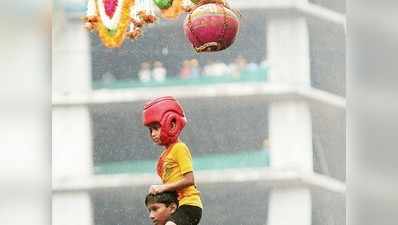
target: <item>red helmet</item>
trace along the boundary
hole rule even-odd
[[[152,123],[156,122],[160,123],[161,129],[160,140],[162,145],[167,145],[176,142],[179,136],[187,121],[183,110],[181,106],[175,98],[171,96],[166,96],[154,99],[146,103],[144,107],[143,114],[143,122],[145,126],[147,126]],[[175,123],[175,127],[172,127],[173,120]]]

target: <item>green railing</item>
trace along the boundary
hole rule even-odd
[[[127,88],[150,87],[159,87],[176,86],[199,85],[208,85],[224,83],[229,83],[252,82],[265,82],[267,79],[267,69],[259,69],[255,71],[246,71],[241,73],[240,76],[225,75],[223,76],[202,76],[198,78],[184,79],[173,77],[168,77],[165,81],[159,82],[160,81],[141,82],[137,80],[117,80],[109,82],[97,81],[93,82],[93,89],[120,89]]]
[[[238,168],[248,168],[269,167],[269,156],[268,151],[264,150],[257,150],[255,151],[248,151],[236,153],[225,154],[210,154],[198,157],[193,158],[194,167],[195,171],[206,170],[216,170]],[[99,164],[95,166],[95,174],[110,174],[133,173],[155,173],[154,169],[156,164],[156,160],[138,160],[134,161],[128,161],[108,163]]]

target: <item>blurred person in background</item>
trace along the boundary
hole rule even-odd
[[[141,63],[139,72],[138,73],[138,77],[141,82],[147,82],[151,81],[151,72],[152,74],[150,63],[148,62],[145,62]]]
[[[216,61],[213,65],[213,73],[214,71],[213,75],[218,76],[224,76],[229,74],[229,70],[226,64],[225,63],[218,60],[216,60]]]
[[[162,82],[166,79],[167,74],[167,70],[166,69],[160,61],[155,61],[153,65],[152,76],[155,81]]]
[[[189,60],[184,60],[181,67],[179,74],[180,79],[189,79],[191,77],[192,73],[192,65]]]
[[[241,55],[240,55],[236,57],[233,62],[229,64],[228,68],[232,76],[239,78],[241,73],[245,71],[247,67],[247,60]]]
[[[196,79],[200,78],[201,72],[201,71],[198,60],[197,59],[193,59],[190,61],[191,69],[191,75],[190,77],[194,79]]]
[[[182,107],[174,97],[166,96],[151,100],[145,104],[143,112],[143,124],[149,128],[150,136],[153,142],[161,146],[163,150],[157,163],[157,173],[162,180],[162,184],[150,186],[148,192],[154,194],[162,193],[168,191],[176,191],[178,194],[179,204],[178,208],[165,225],[196,225],[200,222],[203,207],[200,194],[195,184],[193,169],[192,157],[188,146],[178,138],[183,129],[187,121]]]
[[[223,76],[229,74],[229,69],[226,64],[220,61],[211,61],[209,60],[207,64],[204,67],[203,71],[204,75],[209,76]]]
[[[145,199],[145,205],[147,208],[149,212],[149,217],[154,225],[165,225],[166,223],[174,212],[175,212],[178,207],[178,196],[176,192],[162,192],[164,193],[152,194],[148,194]]]
[[[215,62],[210,60],[209,59],[203,68],[203,75],[206,76],[214,76],[214,66]]]

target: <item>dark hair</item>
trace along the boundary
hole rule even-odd
[[[148,204],[158,203],[162,203],[166,205],[168,207],[171,203],[175,203],[178,207],[178,202],[177,193],[175,192],[161,192],[163,193],[153,194],[148,194],[145,199],[145,205],[148,206]]]

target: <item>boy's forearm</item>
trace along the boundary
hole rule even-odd
[[[165,184],[166,188],[166,191],[176,191],[195,184],[194,179],[193,174],[194,173],[190,172],[186,174],[185,174],[183,179],[179,181],[172,183]]]

